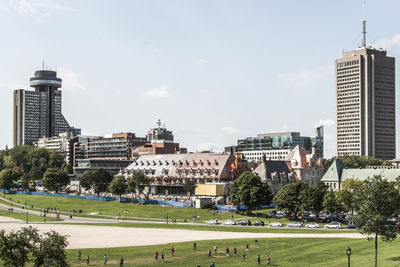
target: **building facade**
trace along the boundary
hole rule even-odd
[[[181,195],[186,193],[183,189],[183,185],[189,180],[194,180],[196,184],[219,183],[229,183],[238,177],[243,171],[247,170],[246,162],[241,159],[240,153],[236,155],[228,154],[200,153],[191,153],[189,154],[169,154],[141,156],[121,172],[128,180],[136,172],[141,172],[153,179],[152,183],[149,190],[154,194],[169,195],[174,194]]]
[[[49,150],[53,150],[58,152],[64,155],[66,163],[71,164],[71,166],[75,166],[73,164],[73,145],[75,141],[75,139],[72,133],[73,132],[64,132],[66,133],[61,133],[57,136],[51,137],[40,138],[35,145],[40,148],[44,148]]]
[[[57,136],[61,133],[66,132],[72,132],[76,135],[80,134],[80,129],[75,128],[70,126],[62,114],[62,99],[60,90],[62,83],[61,79],[57,77],[57,72],[48,70],[40,70],[35,72],[34,77],[30,78],[30,86],[34,88],[34,92],[22,89],[15,90],[13,94],[13,145],[16,146],[26,144],[32,144],[42,137],[50,137]]]
[[[259,134],[255,137],[251,137],[238,140],[238,146],[226,147],[224,151],[237,151],[243,154],[244,157],[249,161],[261,161],[264,155],[266,156],[268,160],[285,160],[286,156],[298,145],[300,145],[310,152],[314,150],[317,158],[323,158],[323,126],[315,127],[315,136],[301,136],[299,132],[285,132],[275,133]]]
[[[369,166],[363,169],[352,169],[346,168],[340,159],[335,159],[322,178],[321,181],[325,183],[328,187],[334,191],[340,190],[344,181],[348,179],[354,179],[365,180],[372,177],[379,175],[383,178],[389,180],[387,181],[395,182],[400,175],[400,168],[395,166]]]
[[[335,61],[336,114],[336,152],[337,156],[349,155],[355,155],[368,156],[386,160],[395,158],[396,154],[395,121],[395,58],[386,56],[386,51],[364,46],[353,51],[343,53],[343,57]]]

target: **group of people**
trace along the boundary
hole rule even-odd
[[[108,259],[106,253],[103,258],[104,260],[104,265],[108,265],[107,264]],[[86,265],[89,265],[90,263],[90,258],[88,254],[86,257]],[[123,257],[121,257],[120,262],[120,267],[123,267],[124,261]],[[81,251],[78,251],[78,259],[81,260],[82,255]]]
[[[158,252],[159,251],[155,251],[154,256],[155,260],[158,261],[159,255],[161,258],[161,260],[164,264],[165,256],[164,251],[161,252],[161,254],[160,256]],[[170,250],[171,252],[171,256],[175,256],[175,248],[172,246]]]

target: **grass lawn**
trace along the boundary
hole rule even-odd
[[[28,205],[32,205],[36,208],[56,208],[61,211],[70,212],[73,210],[81,210],[86,214],[99,214],[111,216],[121,215],[121,219],[125,217],[124,209],[127,211],[126,216],[133,218],[147,218],[163,220],[168,215],[168,219],[176,219],[182,221],[185,219],[191,222],[194,215],[199,216],[199,221],[205,221],[216,218],[220,216],[221,220],[231,219],[233,214],[234,219],[248,218],[248,216],[234,213],[227,213],[213,216],[213,211],[209,211],[204,209],[196,209],[192,207],[179,208],[159,205],[155,205],[131,203],[122,203],[114,201],[100,201],[70,198],[47,196],[23,195],[8,195],[0,194],[8,199],[10,198],[15,202],[19,201],[20,204],[25,204],[25,200]],[[286,222],[283,218],[281,222]]]
[[[197,250],[193,251],[193,243],[189,242],[151,246],[96,249],[81,249],[82,259],[78,260],[78,250],[68,250],[67,255],[72,266],[86,266],[85,258],[88,254],[90,258],[90,266],[103,266],[103,257],[106,253],[108,260],[107,266],[119,266],[120,257],[124,257],[124,266],[195,266],[199,265],[208,267],[213,260],[216,266],[257,266],[257,255],[261,255],[262,265],[265,266],[267,254],[271,256],[271,266],[294,267],[314,266],[319,267],[347,266],[346,247],[350,246],[352,250],[351,260],[352,266],[373,266],[373,242],[369,242],[365,239],[336,239],[302,238],[298,239],[290,238],[268,239],[259,239],[257,244],[253,239],[242,239],[207,241],[197,241]],[[379,266],[400,266],[400,253],[398,249],[400,240],[389,243],[379,242],[378,261]],[[230,248],[230,257],[225,256],[225,247]],[[154,258],[154,251],[159,251],[159,258],[157,262]],[[165,263],[161,264],[161,252],[165,253]],[[175,257],[170,254],[171,246],[175,247]],[[214,254],[213,247],[214,243],[218,247],[217,254]],[[212,258],[207,257],[207,250],[212,250]],[[246,255],[246,262],[244,263],[241,256],[244,251]],[[238,255],[233,256],[233,248],[237,248]],[[245,250],[245,243],[249,243],[249,251]]]
[[[26,221],[26,214],[22,213],[12,212],[4,210],[0,210],[0,216],[10,217],[13,218],[21,220]],[[34,215],[29,214],[28,217],[28,221],[31,222],[44,222],[44,217],[42,217]],[[55,218],[46,217],[46,221],[57,221],[57,219]]]
[[[171,224],[173,223],[165,224],[135,223],[78,223],[84,225],[109,226],[119,227],[152,228],[175,229],[195,230],[214,231],[241,232],[271,233],[322,233],[326,234],[342,232],[349,233],[354,233],[359,232],[354,230],[338,230],[334,229],[330,230],[320,229],[312,229],[304,228],[300,229],[296,228],[280,228],[258,227],[236,226],[226,226],[204,225],[180,224]]]

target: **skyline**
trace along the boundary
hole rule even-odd
[[[28,82],[34,71],[40,68],[43,58],[63,81],[63,112],[70,124],[82,128],[82,134],[101,135],[128,130],[142,137],[160,118],[173,133],[177,142],[191,151],[206,149],[223,150],[224,146],[235,145],[239,139],[267,132],[298,131],[303,135],[312,135],[313,127],[320,124],[325,126],[325,154],[328,158],[334,155],[335,142],[334,113],[334,60],[341,56],[342,49],[354,50],[361,42],[362,1],[325,3],[293,3],[288,1],[273,5],[260,1],[253,1],[249,6],[236,1],[205,2],[199,3],[178,1],[122,2],[116,11],[110,3],[67,1],[54,3],[43,1],[0,1],[0,29],[4,33],[1,38],[4,48],[0,53],[2,61],[1,71],[8,75],[0,77],[1,123],[5,129],[0,135],[0,146],[10,145],[12,133],[12,93],[14,89],[29,89]],[[389,56],[398,57],[400,53],[400,36],[393,22],[399,2],[391,1],[369,1],[367,5],[367,44],[386,48]],[[51,42],[40,42],[51,36]],[[309,40],[293,44],[293,40]],[[339,24],[336,11],[341,12]],[[343,11],[344,2],[349,7]],[[279,27],[270,26],[275,22]],[[119,67],[111,70],[108,66]]]

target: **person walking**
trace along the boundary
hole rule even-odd
[[[197,245],[195,241],[193,244],[193,249],[196,250]]]
[[[260,254],[259,256],[258,254],[257,259],[257,263],[260,264],[261,264]]]
[[[155,252],[154,256],[156,261],[158,261],[158,251],[155,251]]]
[[[215,267],[215,263],[213,261],[210,266],[211,267]]]
[[[89,264],[90,258],[89,260],[89,255],[87,255],[86,260],[86,264],[89,265]]]
[[[229,257],[229,249],[230,248],[226,247],[226,256]]]
[[[175,250],[173,246],[171,248],[171,255],[174,256],[174,252]]]
[[[120,262],[120,267],[123,267],[124,261],[123,257],[121,257]]]
[[[234,255],[235,257],[237,253],[237,249],[235,248],[234,248]]]
[[[250,244],[246,243],[246,251],[250,250],[249,249],[249,245]]]
[[[161,259],[164,264],[164,252],[162,252],[161,255]]]
[[[79,249],[78,254],[78,260],[81,260],[81,251]]]
[[[271,263],[271,258],[269,254],[267,257],[267,265],[270,265]]]
[[[108,256],[104,255],[104,265],[108,264],[107,263],[107,257]]]
[[[211,257],[211,250],[209,250],[208,253],[208,257]]]
[[[213,246],[214,250],[214,253],[217,254],[217,247],[214,243],[214,248]]]
[[[242,259],[244,263],[245,261],[246,255],[244,251],[242,254]]]

